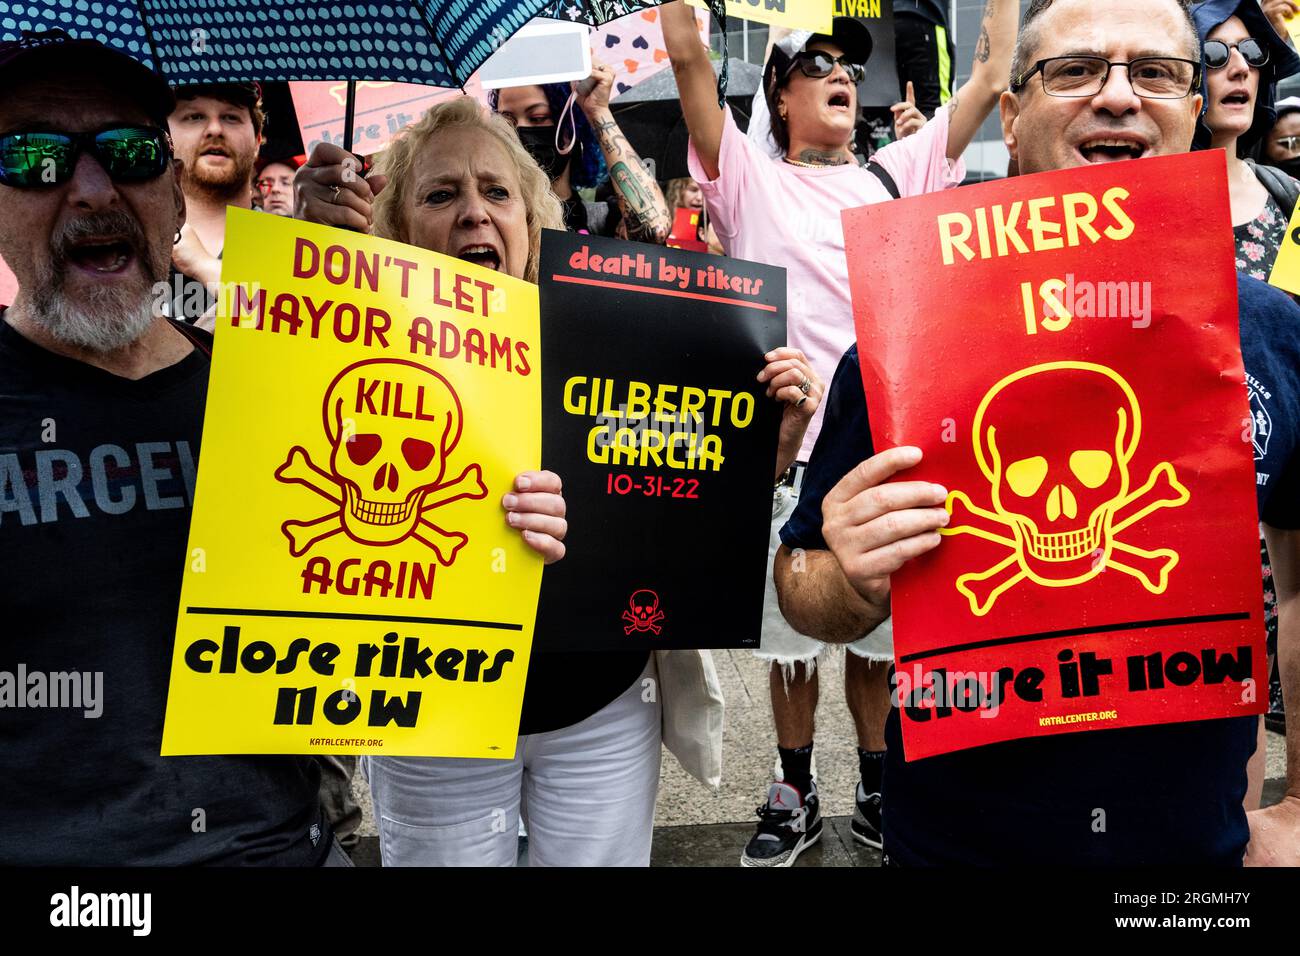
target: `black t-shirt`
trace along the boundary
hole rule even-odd
[[[648,659],[648,651],[629,652],[594,652],[534,653],[530,662],[521,717],[520,734],[542,733],[571,726],[591,716],[624,693],[643,670]],[[588,203],[576,195],[571,200],[562,200],[567,231],[613,237],[621,214],[616,201]]]
[[[319,770],[309,756],[160,757],[161,738],[209,372],[209,357],[199,348],[179,362],[135,382],[44,350],[17,333],[0,315],[0,702],[7,674],[11,695],[21,673],[31,702],[35,687],[54,673],[82,675],[80,707],[0,707],[0,864],[170,865],[191,863],[316,865],[328,854],[332,834],[318,807]],[[61,700],[76,699],[65,676]]]
[[[904,15],[917,16],[939,26],[947,27],[947,4],[936,0],[894,0],[893,9],[895,16]]]
[[[575,233],[596,235],[611,238],[616,236],[617,227],[623,216],[616,200],[587,202],[575,194],[573,198],[561,201],[563,209],[566,231]]]
[[[594,652],[534,653],[531,659],[526,683],[519,734],[543,733],[571,726],[593,715],[625,692],[642,672],[648,659],[649,650],[628,652]]]
[[[883,801],[884,847],[892,858],[903,864],[1239,865],[1249,836],[1243,805],[1247,763],[1256,745],[1258,718],[1246,717],[1078,733],[1000,743],[905,763],[898,710],[892,709],[888,719]],[[1279,529],[1300,529],[1300,309],[1284,293],[1248,277],[1238,276],[1241,341],[1251,410],[1254,416],[1259,519]],[[824,423],[808,467],[797,508],[780,534],[789,548],[826,549],[821,531],[823,498],[852,467],[874,454],[856,344],[843,357],[829,392]],[[1106,812],[1104,833],[1093,828],[1097,808]]]

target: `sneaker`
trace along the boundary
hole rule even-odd
[[[760,819],[756,832],[742,852],[741,865],[749,867],[791,867],[801,853],[819,840],[822,829],[816,785],[812,782],[806,798],[794,786],[781,782],[774,782],[769,789],[767,802],[756,811]]]
[[[855,810],[850,826],[855,841],[864,845],[878,849],[882,849],[881,830],[881,813],[882,799],[880,793],[867,794],[861,781],[858,781],[855,797]]]

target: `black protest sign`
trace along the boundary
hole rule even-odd
[[[785,343],[786,276],[783,269],[681,250],[566,233],[544,233],[540,278],[544,467],[561,475],[568,511],[567,555],[544,571],[534,648],[545,651],[755,647],[759,645],[777,441],[782,408],[757,380],[767,352]]]
[[[891,0],[834,0],[833,12],[835,16],[851,16],[868,29],[873,41],[872,51],[865,68],[865,76],[857,89],[859,107],[887,107],[902,100],[896,65],[894,15]]]

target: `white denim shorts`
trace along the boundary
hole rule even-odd
[[[781,542],[779,533],[798,503],[798,492],[786,484],[775,488],[770,534],[761,647],[753,653],[761,659],[777,662],[784,667],[797,662],[805,664],[809,673],[815,668],[817,660],[825,650],[840,647],[802,634],[789,625],[780,611],[773,576],[774,559]],[[872,662],[893,661],[892,617],[864,637],[845,646],[850,653]]]

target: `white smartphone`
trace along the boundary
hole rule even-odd
[[[480,68],[479,78],[484,89],[543,84],[584,79],[591,73],[592,65],[589,35],[590,28],[585,24],[539,18],[531,21],[510,37]]]

